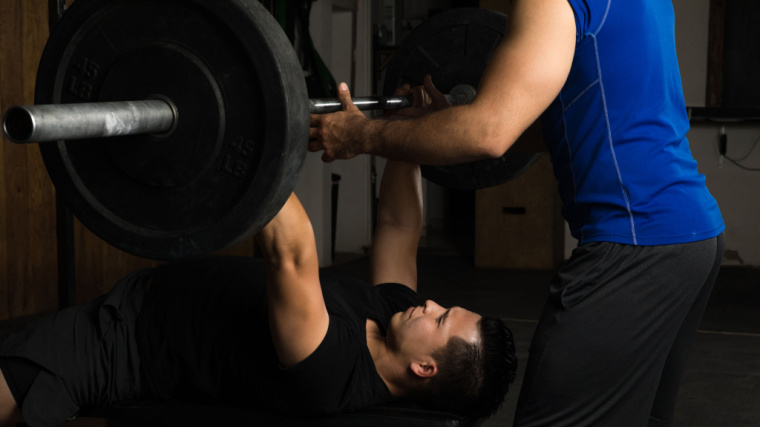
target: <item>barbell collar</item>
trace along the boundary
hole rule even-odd
[[[170,101],[163,99],[150,99],[141,101],[37,105],[31,106],[13,106],[5,113],[3,119],[3,132],[13,142],[24,143],[107,137],[138,134],[166,134],[171,132],[177,121],[177,110]]]

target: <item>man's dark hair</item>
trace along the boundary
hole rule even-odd
[[[470,343],[457,336],[451,337],[447,344],[433,353],[439,372],[414,393],[413,399],[424,406],[441,411],[450,412],[474,418],[485,418],[494,414],[500,407],[509,388],[515,377],[517,361],[512,333],[500,319],[483,316],[478,324],[480,339],[478,343]]]

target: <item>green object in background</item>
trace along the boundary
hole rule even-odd
[[[307,85],[309,98],[333,97],[337,95],[337,84],[333,76],[315,48],[309,32],[309,21],[312,4],[314,0],[275,0],[270,3],[270,11],[283,29],[294,47],[301,63]]]

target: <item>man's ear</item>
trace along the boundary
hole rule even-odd
[[[426,362],[412,362],[410,368],[414,374],[421,378],[429,378],[435,376],[437,373],[437,364],[433,361]]]

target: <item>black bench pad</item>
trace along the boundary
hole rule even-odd
[[[107,417],[109,427],[165,427],[171,425],[180,425],[184,427],[206,427],[210,425],[227,426],[242,426],[246,425],[259,426],[298,427],[358,427],[367,426],[380,427],[384,426],[403,427],[476,427],[482,425],[483,419],[471,419],[452,414],[417,408],[408,403],[396,403],[368,408],[355,412],[332,417],[307,419],[283,416],[271,413],[217,404],[200,403],[187,403],[172,401],[137,401],[118,403],[108,410]]]

